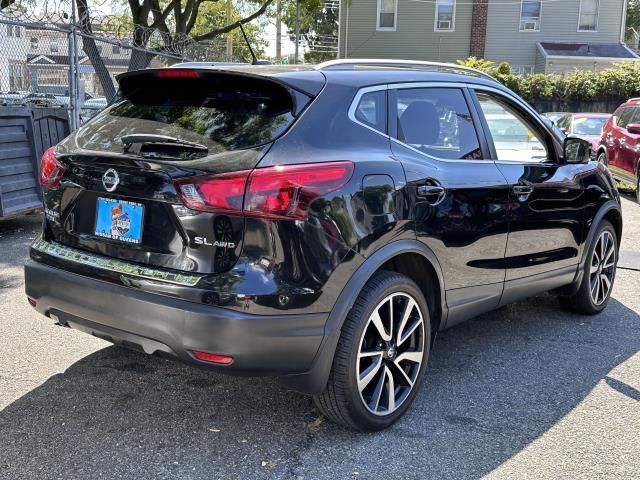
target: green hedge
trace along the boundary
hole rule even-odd
[[[510,65],[505,62],[496,65],[492,62],[471,57],[457,62],[461,65],[476,68],[492,75],[509,88],[517,93],[529,102],[542,101],[594,101],[623,100],[633,97],[640,97],[640,62],[622,62],[609,69],[598,72],[590,71],[577,71],[563,75],[549,74],[516,75],[512,74]]]

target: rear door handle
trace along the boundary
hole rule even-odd
[[[432,206],[436,206],[443,202],[446,197],[446,190],[444,187],[437,185],[418,185],[417,188],[417,196],[425,198],[426,203]]]
[[[419,185],[417,188],[417,194],[420,196],[437,196],[444,195],[445,191],[444,187],[439,186],[425,185]]]

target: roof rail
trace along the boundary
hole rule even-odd
[[[629,102],[636,101],[640,101],[640,97],[635,97],[631,98],[628,100],[626,101]]]
[[[497,79],[489,74],[476,69],[455,64],[438,62],[411,60],[381,59],[338,59],[321,63],[315,66],[315,70],[347,69],[349,67],[365,66],[429,70],[448,70],[472,75],[497,82]]]

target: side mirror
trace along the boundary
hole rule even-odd
[[[640,124],[630,124],[628,125],[627,126],[627,131],[632,134],[639,135],[640,135]]]
[[[588,163],[591,158],[591,144],[589,141],[576,137],[566,137],[564,141],[564,152],[563,156],[565,163],[577,164]]]

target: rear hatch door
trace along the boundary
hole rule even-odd
[[[68,246],[110,257],[154,266],[201,273],[215,273],[230,269],[240,255],[244,230],[244,217],[226,212],[197,212],[186,207],[178,195],[174,182],[187,177],[224,174],[253,169],[275,140],[292,126],[296,118],[311,100],[310,96],[273,78],[241,73],[211,70],[163,69],[124,74],[120,79],[120,99],[69,137],[56,148],[55,155],[66,171],[57,189],[44,189],[44,195],[47,218],[46,237]],[[243,192],[238,192],[241,206]]]

